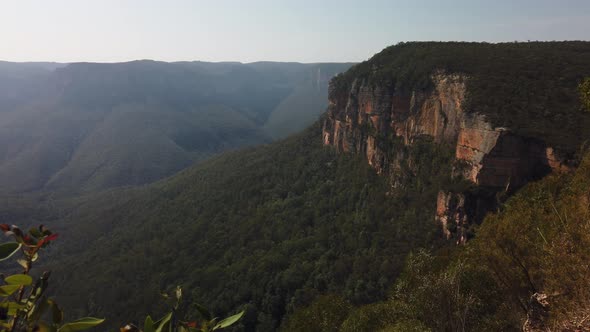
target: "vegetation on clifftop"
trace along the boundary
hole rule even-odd
[[[572,41],[568,42],[543,42],[509,43],[425,42],[401,43],[387,48],[361,64],[356,65],[333,81],[333,87],[344,93],[349,90],[354,80],[364,81],[369,84],[387,87],[402,94],[407,94],[414,90],[432,89],[431,75],[439,70],[451,73],[462,73],[468,75],[466,111],[482,113],[496,126],[509,128],[522,136],[539,138],[562,151],[575,152],[581,142],[590,138],[590,114],[583,112],[577,88],[582,79],[590,74],[590,42]]]

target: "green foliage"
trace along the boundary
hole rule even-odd
[[[510,316],[506,310],[499,292],[495,289],[493,281],[484,271],[460,259],[449,261],[446,265],[443,258],[437,258],[423,251],[409,256],[404,275],[396,282],[393,298],[399,309],[407,319],[420,321],[434,331],[483,331],[510,330]]]
[[[0,244],[0,261],[5,260],[9,258],[19,250],[21,246],[22,245],[16,242],[8,242],[10,243],[6,243]]]
[[[27,286],[31,285],[33,280],[32,279],[29,275],[23,274],[14,274],[16,275],[11,275],[4,278],[4,282],[9,285],[18,285]]]
[[[181,320],[182,314],[181,306],[183,299],[182,287],[178,286],[172,295],[163,294],[165,298],[173,301],[172,311],[168,313],[156,322],[149,316],[146,317],[142,332],[161,332],[165,331],[176,332],[209,332],[223,329],[232,326],[240,320],[244,313],[244,311],[221,320],[213,317],[205,307],[195,304],[196,309],[202,318],[197,321],[185,321]],[[119,330],[122,332],[138,332],[141,330],[132,324],[129,324]]]
[[[584,312],[590,311],[590,298],[587,291],[590,286],[590,271],[585,267],[590,258],[590,211],[589,207],[590,187],[590,156],[588,154],[574,174],[555,175],[529,185],[509,201],[501,213],[488,217],[479,231],[477,239],[470,245],[470,258],[485,266],[508,302],[514,310],[523,313],[528,309],[528,303],[532,293],[539,292],[549,295],[549,302],[551,306],[550,323],[555,324],[565,321],[580,322]],[[557,325],[554,329],[561,329],[565,327]]]
[[[298,331],[302,332],[311,331],[318,331],[335,332],[340,331],[340,326],[348,314],[351,309],[351,304],[341,297],[330,295],[332,296],[322,296],[317,299],[308,307],[297,312],[289,318],[282,328],[285,331]]]
[[[390,327],[400,322],[404,317],[400,315],[397,305],[391,301],[380,302],[367,305],[356,308],[350,312],[350,313],[342,323],[339,329],[344,332],[366,332],[379,331],[387,327]]]
[[[552,319],[575,319],[575,313],[588,307],[587,282],[588,240],[588,162],[584,163],[576,175],[550,178],[527,187],[523,194],[511,199],[502,212],[485,220],[477,239],[451,258],[419,251],[409,257],[403,269],[407,254],[419,247],[430,247],[438,234],[432,219],[436,195],[440,187],[460,191],[467,185],[449,178],[454,150],[424,139],[407,148],[394,139],[380,136],[379,141],[385,151],[395,151],[405,156],[393,174],[402,189],[393,189],[358,156],[340,155],[321,145],[318,125],[305,133],[276,144],[220,156],[149,187],[130,190],[119,190],[67,200],[69,216],[62,226],[75,241],[63,245],[63,257],[55,257],[56,270],[62,272],[60,301],[71,313],[84,314],[90,310],[120,320],[162,310],[155,296],[165,283],[182,283],[216,312],[227,313],[243,305],[246,309],[237,329],[276,330],[286,316],[284,330],[341,329],[345,331],[446,331],[450,330],[507,331],[519,329],[531,292],[542,290],[557,295]],[[588,115],[581,112],[575,86],[588,69],[588,42],[511,44],[423,43],[402,44],[388,49],[333,81],[336,86],[352,85],[352,79],[362,79],[406,93],[414,89],[431,89],[430,75],[437,69],[468,74],[469,91],[467,110],[483,113],[497,125],[508,126],[526,136],[541,137],[554,146],[572,149],[588,135]],[[173,312],[156,322],[146,317],[143,330],[164,329],[191,320]],[[202,307],[194,306],[207,330],[227,325],[239,317],[231,315],[223,324]],[[181,135],[172,138],[185,148],[199,140]],[[8,283],[1,290],[12,297],[19,289]],[[18,313],[20,303],[6,303],[7,312]]]
[[[48,246],[58,236],[43,226],[32,228],[26,233],[16,226],[11,226],[1,223],[0,228],[5,235],[13,237],[15,241],[2,244],[2,257],[5,259],[20,251],[24,258],[16,260],[23,269],[23,273],[10,275],[2,278],[5,285],[0,286],[0,330],[13,332],[18,331],[69,332],[86,330],[94,327],[102,323],[104,319],[89,317],[82,318],[68,323],[63,323],[63,312],[54,301],[46,296],[49,275],[46,271],[34,284],[33,279],[29,274],[34,263],[38,260],[40,251]],[[50,321],[45,320],[46,315],[51,317]]]
[[[64,276],[63,285],[71,285],[59,296],[68,311],[84,316],[88,309],[117,321],[125,321],[144,312],[162,312],[154,295],[166,284],[181,283],[215,312],[227,313],[243,304],[248,308],[241,322],[245,330],[275,330],[285,316],[322,294],[337,293],[355,305],[386,299],[388,289],[402,269],[405,257],[413,248],[432,245],[439,236],[437,226],[432,222],[438,188],[448,181],[453,155],[451,148],[425,141],[406,152],[413,159],[403,162],[403,189],[395,190],[359,156],[338,154],[331,148],[322,146],[318,124],[306,132],[276,144],[220,156],[151,187],[132,191],[110,192],[80,199],[70,221],[64,225],[73,241],[64,243],[60,251],[66,258],[56,258],[54,270]],[[117,284],[118,288],[95,290],[104,284]],[[78,292],[89,294],[86,298],[77,297]],[[69,266],[68,273],[59,266]],[[135,280],[142,280],[139,289]]]
[[[425,251],[421,250],[409,256],[403,273],[394,284],[389,301],[362,306],[351,311],[338,329],[342,331],[498,331],[517,331],[518,320],[513,320],[508,307],[504,303],[501,292],[497,289],[493,279],[482,269],[477,266],[471,266],[464,260],[450,259],[443,256],[434,256]],[[297,315],[308,314],[309,307],[294,314]]]
[[[81,331],[93,328],[103,323],[106,320],[87,316],[64,324],[64,313],[54,300],[47,297],[46,292],[48,285],[49,272],[44,272],[40,278],[33,284],[33,279],[29,274],[34,263],[38,260],[40,251],[58,237],[45,227],[32,228],[26,233],[22,231],[18,227],[0,223],[0,228],[6,236],[11,236],[17,241],[1,244],[4,260],[20,251],[25,259],[17,259],[18,264],[23,268],[23,273],[6,276],[2,275],[2,280],[4,284],[0,286],[0,331],[13,331],[71,332]],[[166,294],[166,298],[173,298],[175,303],[171,312],[154,323],[149,315],[145,321],[144,332],[208,332],[223,329],[231,326],[238,322],[243,315],[244,311],[221,320],[213,317],[203,306],[196,306],[203,319],[200,321],[186,322],[179,319],[179,310],[182,298],[182,289],[178,286],[172,297]],[[120,331],[140,331],[132,328],[131,324]],[[50,318],[49,322],[44,318]]]
[[[93,318],[91,317],[85,317],[87,318],[82,318],[69,323],[64,324],[63,326],[58,329],[58,332],[72,332],[86,330],[94,327],[104,322],[104,319]]]
[[[436,71],[467,74],[467,103],[463,106],[466,111],[484,114],[497,127],[507,127],[522,136],[538,138],[563,151],[574,152],[581,142],[590,138],[590,114],[580,110],[580,101],[576,87],[590,72],[590,42],[567,42],[543,42],[509,43],[423,42],[402,43],[387,48],[370,59],[353,67],[347,72],[336,77],[333,83],[337,93],[347,93],[355,80],[393,90],[396,94],[411,95],[412,91],[428,90],[433,87],[431,77]]]
[[[590,155],[587,154],[574,174],[552,175],[540,181],[528,185],[507,201],[501,212],[487,217],[479,229],[476,238],[454,252],[441,251],[436,256],[421,250],[409,256],[404,272],[396,282],[390,301],[361,307],[352,311],[342,325],[342,330],[367,331],[379,330],[388,331],[402,331],[413,326],[423,330],[442,331],[519,331],[530,308],[530,298],[535,293],[547,294],[550,309],[546,324],[547,328],[553,330],[572,330],[587,326],[586,318],[590,308],[590,271],[587,264],[590,258]]]
[[[430,329],[421,322],[417,320],[404,320],[402,319],[389,326],[387,326],[377,331],[382,332],[428,332],[433,330]]]
[[[590,77],[587,77],[579,86],[579,90],[580,96],[582,103],[588,112],[589,110],[590,112]]]

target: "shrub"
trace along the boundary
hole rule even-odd
[[[64,314],[56,302],[45,295],[48,286],[49,272],[45,272],[34,282],[30,274],[33,264],[38,261],[40,252],[48,246],[58,236],[42,225],[37,228],[32,228],[26,233],[16,226],[11,226],[1,223],[0,228],[7,236],[13,237],[14,241],[0,244],[0,262],[20,253],[22,257],[17,259],[18,264],[23,268],[23,272],[19,274],[13,274],[2,278],[4,285],[0,286],[0,296],[3,300],[0,304],[0,331],[25,331],[70,332],[88,329],[101,324],[105,319],[89,317],[82,318],[68,323],[63,322]],[[44,320],[49,316],[50,320]]]

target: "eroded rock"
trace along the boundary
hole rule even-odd
[[[448,74],[440,71],[431,76],[435,87],[429,91],[397,92],[390,81],[374,86],[360,79],[354,80],[348,92],[330,87],[328,113],[324,122],[322,135],[324,144],[334,146],[338,151],[362,154],[377,172],[389,177],[392,187],[399,187],[403,181],[398,171],[406,155],[394,146],[380,143],[395,140],[410,146],[421,136],[427,136],[437,143],[449,144],[455,147],[455,156],[458,166],[454,172],[477,185],[498,192],[512,192],[532,180],[538,179],[552,171],[567,171],[571,169],[552,148],[541,141],[515,135],[507,128],[495,128],[481,115],[474,111],[468,112],[464,109],[468,76],[458,74]],[[479,221],[490,209],[494,209],[496,202],[493,197],[477,197],[470,194],[452,194],[442,192],[437,205],[437,220],[447,227],[452,223],[460,226]],[[459,242],[464,242],[465,235],[458,231],[456,235]],[[450,204],[456,201],[458,205]]]

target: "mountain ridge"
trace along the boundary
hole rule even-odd
[[[310,77],[319,68],[327,67],[328,72],[321,82],[322,88],[317,91],[303,89],[307,94],[294,96],[294,101],[311,97],[307,113],[288,106],[282,117],[302,119],[288,131],[275,131],[274,137],[279,138],[300,130],[315,120],[325,107],[325,100],[311,95],[326,95],[328,79],[340,70],[347,68],[349,64],[320,64],[316,65],[265,63],[252,65],[202,62],[172,63],[149,61],[133,61],[124,63],[22,64],[5,63],[0,69],[0,83],[14,84],[14,76],[6,70],[21,73],[24,89],[6,90],[12,97],[0,98],[0,136],[7,143],[0,150],[0,178],[5,192],[24,192],[40,190],[99,190],[122,185],[142,185],[169,175],[223,150],[269,142],[273,125],[264,125],[267,119],[281,101],[307,85],[314,85]],[[124,143],[138,142],[132,148]],[[143,144],[137,141],[141,135]]]

